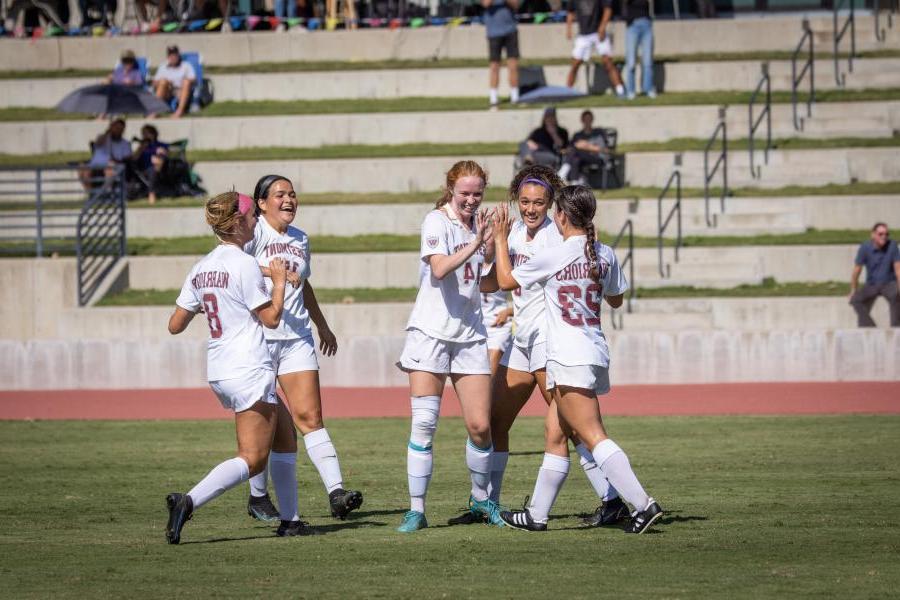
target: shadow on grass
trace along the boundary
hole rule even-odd
[[[546,452],[543,450],[537,450],[533,451],[529,451],[509,452],[509,456],[527,456],[542,455]]]
[[[311,528],[316,534],[320,534],[334,533],[346,529],[356,529],[361,527],[374,526],[385,526],[386,523],[375,521],[362,521],[348,522],[344,521],[339,523],[311,526]],[[189,541],[181,542],[180,545],[199,544],[207,544],[227,542],[238,542],[262,539],[277,539],[273,529],[268,535],[258,535],[238,537],[226,537],[203,540]],[[297,536],[300,537],[308,537],[306,536]]]
[[[388,510],[357,511],[351,513],[347,516],[347,520],[354,520],[374,516],[387,516],[405,514],[408,509],[392,509]]]

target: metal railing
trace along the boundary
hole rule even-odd
[[[846,74],[840,72],[838,55],[840,43],[849,30],[850,36],[850,51],[848,57],[848,72],[853,73],[853,59],[856,54],[855,15],[855,0],[834,0],[833,5],[833,54],[835,81],[838,86],[843,88],[846,84]],[[845,4],[849,6],[849,14],[839,30],[838,23],[839,19],[838,12],[843,8]]]
[[[658,269],[661,278],[669,278],[671,274],[670,264],[666,263],[664,268],[663,252],[664,234],[674,218],[676,226],[676,238],[674,250],[674,262],[679,262],[679,250],[682,244],[682,199],[681,174],[682,154],[676,154],[673,171],[657,199],[658,229],[657,238],[658,260]],[[663,219],[663,202],[672,187],[675,183],[675,203]]]
[[[879,0],[874,0],[873,6],[875,35],[878,42],[884,42],[886,39],[886,29],[882,28],[880,22],[880,15],[882,2]],[[897,13],[897,0],[887,0],[887,28],[893,29],[893,16],[896,11]]]
[[[636,292],[636,284],[634,276],[634,231],[632,219],[628,219],[623,225],[615,239],[610,245],[615,251],[624,238],[627,240],[627,251],[624,258],[620,263],[620,268],[624,270],[628,267],[628,278],[629,288],[625,300],[625,312],[632,313],[632,302]],[[624,329],[624,318],[617,310],[613,310],[611,316],[611,321],[614,329]],[[618,324],[616,320],[618,314]]]
[[[808,20],[804,19],[802,23],[803,34],[791,57],[791,69],[792,75],[791,98],[794,130],[801,132],[804,128],[805,118],[798,118],[797,109],[799,87],[805,76],[809,76],[809,91],[806,102],[807,106],[807,118],[812,117],[812,105],[815,100],[814,67],[814,45],[812,31]],[[808,45],[807,57],[799,74],[797,74],[797,62],[804,45]]]
[[[58,253],[72,254],[74,250],[78,216],[87,196],[79,171],[73,167],[0,168],[0,254],[10,255],[43,257]]]
[[[704,150],[703,158],[705,215],[707,227],[716,227],[717,219],[710,212],[710,182],[714,179],[721,169],[722,183],[720,195],[720,212],[725,212],[725,200],[728,190],[727,168],[728,162],[728,150],[726,116],[726,107],[720,107],[718,113],[718,123]],[[710,151],[720,138],[721,131],[721,149],[712,167],[710,169]]]
[[[124,173],[115,178],[106,180],[104,186],[93,192],[82,209],[78,220],[76,245],[79,307],[86,305],[118,261],[125,256],[126,248],[125,213],[125,186]]]
[[[772,146],[771,135],[771,82],[769,72],[769,63],[765,62],[761,64],[761,78],[748,103],[749,119],[749,160],[751,176],[756,179],[761,178],[761,167],[755,165],[755,134],[765,118],[766,128],[766,141],[764,149],[764,163],[768,165],[769,150]],[[764,91],[764,107],[755,120],[754,118],[754,106],[758,96]]]

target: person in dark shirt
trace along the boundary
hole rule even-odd
[[[574,87],[578,71],[582,64],[589,61],[594,53],[598,54],[617,95],[624,96],[624,89],[619,72],[612,60],[612,41],[607,29],[612,16],[612,0],[568,0],[566,27],[566,39],[572,39],[572,24],[577,19],[579,31],[574,43],[571,66],[567,80],[568,87]]]
[[[587,164],[602,164],[609,159],[610,151],[606,138],[605,129],[593,127],[594,115],[590,110],[584,110],[581,115],[582,129],[575,133],[572,138],[572,147],[565,157],[564,162],[558,173],[563,180],[570,180],[578,184],[585,184],[581,174],[581,167]]]
[[[632,99],[636,96],[635,81],[635,70],[638,47],[641,53],[642,91],[650,98],[656,98],[656,92],[653,79],[653,47],[654,39],[649,0],[622,0],[622,15],[626,22],[626,39],[625,88],[628,99]]]
[[[851,278],[851,291],[849,300],[857,315],[858,327],[875,327],[875,323],[870,315],[873,304],[880,294],[889,302],[891,327],[900,327],[900,296],[898,290],[898,280],[900,280],[900,251],[896,242],[890,239],[887,225],[883,223],[876,223],[872,230],[871,239],[859,246]],[[866,280],[862,288],[858,287],[859,277],[864,266],[866,270]]]
[[[569,135],[566,129],[558,125],[555,107],[549,107],[544,111],[541,127],[533,130],[525,142],[520,145],[520,154],[526,163],[549,165],[556,169],[562,157],[569,150]]]
[[[519,48],[516,15],[519,0],[480,0],[484,11],[483,17],[488,42],[489,54],[489,101],[491,110],[496,109],[499,103],[498,91],[500,63],[504,48],[506,53],[510,92],[510,102],[514,104],[518,103],[519,96],[518,79],[518,70]]]
[[[133,167],[142,174],[146,181],[148,189],[148,202],[153,205],[157,199],[157,184],[160,175],[165,167],[168,154],[169,145],[159,141],[159,134],[157,128],[148,124],[142,127],[140,141],[132,156]]]

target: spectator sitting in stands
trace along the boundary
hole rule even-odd
[[[900,279],[900,251],[896,242],[890,239],[887,224],[878,222],[873,226],[870,240],[860,245],[856,256],[851,278],[851,291],[849,300],[857,315],[858,327],[875,327],[876,325],[870,314],[873,305],[879,294],[886,299],[890,308],[890,327],[900,327],[900,291],[897,286]],[[863,266],[866,270],[866,284],[859,290],[858,283]]]
[[[127,50],[122,53],[119,63],[115,67],[113,71],[106,79],[106,83],[128,86],[143,86],[145,83],[143,75],[138,67],[137,60],[135,54],[132,50]]]
[[[181,54],[177,46],[168,46],[167,51],[167,62],[159,67],[153,80],[153,89],[157,97],[167,102],[174,97],[178,100],[177,107],[171,118],[179,118],[187,111],[193,86],[197,78],[194,68],[189,62],[182,60]]]
[[[525,164],[540,164],[557,168],[562,157],[569,149],[569,138],[568,131],[558,125],[555,107],[549,107],[544,110],[541,127],[531,132],[527,140],[520,145],[520,156]]]
[[[132,156],[133,166],[148,189],[148,200],[150,204],[155,204],[157,197],[157,185],[160,175],[165,167],[167,158],[169,145],[159,141],[159,134],[157,128],[147,123],[141,130],[141,139],[137,140],[139,144]]]
[[[123,138],[126,127],[124,119],[119,118],[112,121],[106,131],[96,138],[92,146],[92,155],[89,161],[79,169],[79,176],[85,189],[89,191],[96,186],[100,177],[104,178],[106,183],[113,179],[121,170],[132,155],[131,144]]]
[[[593,128],[594,116],[590,110],[584,110],[581,115],[582,129],[575,133],[572,139],[572,148],[566,155],[564,163],[557,174],[564,180],[570,178],[579,184],[585,184],[581,175],[581,167],[586,164],[603,164],[609,157],[610,152],[604,128]]]

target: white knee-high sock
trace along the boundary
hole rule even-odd
[[[265,469],[249,479],[250,485],[250,494],[254,497],[261,497],[267,495],[268,475],[268,469]]]
[[[606,439],[598,444],[592,451],[595,460],[599,468],[625,501],[631,504],[635,510],[644,510],[649,502],[649,498],[633,471],[627,457],[620,447],[610,439]]]
[[[474,444],[471,439],[468,439],[466,445],[466,462],[470,472],[470,476],[472,484],[471,491],[472,497],[477,501],[483,501],[489,498],[488,486],[490,485],[492,445],[482,448]]]
[[[580,463],[590,483],[600,499],[605,503],[619,496],[614,487],[610,485],[608,481],[599,468],[591,452],[583,443],[576,444],[576,450],[580,457]]]
[[[529,509],[532,519],[537,522],[546,523],[549,517],[550,510],[556,499],[558,494],[568,475],[570,464],[569,458],[545,453],[543,461],[538,474]]]
[[[194,486],[188,493],[192,501],[195,510],[230,489],[249,479],[249,466],[241,457],[235,457],[221,463],[209,472],[206,477]]]
[[[309,458],[318,471],[328,493],[343,487],[343,480],[335,448],[326,429],[322,428],[304,435],[303,439]]]
[[[432,475],[433,469],[433,455],[432,444],[436,430],[440,407],[440,396],[411,397],[412,420],[411,425],[411,432],[407,452],[407,462],[408,484],[410,499],[410,509],[425,514],[425,499]]]
[[[271,452],[269,467],[278,503],[281,521],[299,521],[298,504],[298,492],[296,466],[297,452],[286,453]]]
[[[499,503],[503,478],[508,461],[509,455],[508,451],[499,452],[495,450],[491,457],[491,468],[490,479],[489,498],[495,502]]]

